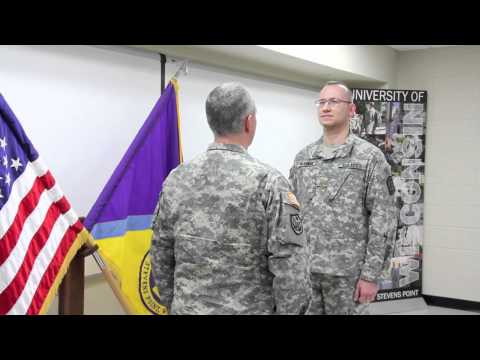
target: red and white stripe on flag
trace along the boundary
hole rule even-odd
[[[7,201],[0,211],[0,314],[38,314],[46,312],[54,296],[72,258],[86,240],[86,231],[48,169],[43,164],[39,157],[35,161],[27,163],[24,171],[12,185],[12,190]]]

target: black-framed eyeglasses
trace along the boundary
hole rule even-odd
[[[328,99],[318,99],[314,102],[317,107],[321,108],[329,104],[333,107],[337,106],[340,103],[352,103],[351,101],[335,98],[332,98]]]

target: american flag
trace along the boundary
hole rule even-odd
[[[0,314],[40,314],[45,313],[57,290],[71,260],[86,239],[86,231],[47,167],[44,164],[12,111],[0,93]]]

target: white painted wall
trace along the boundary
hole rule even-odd
[[[120,48],[80,46],[0,46],[0,90],[20,121],[29,137],[50,169],[78,214],[86,215],[160,95],[160,64],[157,56]],[[239,81],[249,88],[257,104],[258,113],[257,136],[250,150],[251,154],[281,170],[287,176],[295,155],[306,144],[315,140],[321,135],[321,129],[317,122],[313,103],[318,91],[283,83],[264,80],[258,77],[191,64],[189,75],[180,77],[180,106],[184,156],[185,162],[204,151],[213,138],[206,122],[204,103],[209,92],[220,83],[228,81]],[[96,299],[89,299],[97,292],[89,290],[86,294],[87,313],[97,313]],[[99,272],[90,257],[85,268],[88,276]],[[102,300],[117,310],[118,305],[112,294]],[[173,75],[179,64],[167,63],[167,78]],[[106,288],[106,284],[90,284],[87,278],[86,289]],[[57,313],[54,305],[49,313]]]
[[[184,157],[186,161],[205,150],[209,143],[214,140],[206,121],[204,106],[207,95],[214,87],[223,82],[238,81],[245,85],[250,91],[257,105],[257,131],[255,139],[249,151],[252,155],[277,168],[287,177],[296,153],[308,143],[316,140],[321,134],[322,130],[316,119],[316,110],[313,102],[318,96],[317,91],[302,89],[278,83],[268,82],[245,75],[239,76],[231,72],[216,70],[205,66],[195,65],[188,76],[180,78],[182,136],[184,152]]]
[[[0,90],[17,116],[31,140],[51,170],[79,215],[86,215],[160,95],[160,66],[158,58],[150,54],[119,51],[87,46],[1,46],[0,51]],[[189,75],[180,77],[180,107],[185,161],[204,151],[213,138],[206,122],[204,103],[209,91],[222,82],[239,81],[249,88],[257,104],[258,112],[258,123],[257,136],[250,150],[253,155],[278,168],[286,175],[296,152],[308,142],[313,141],[322,133],[316,119],[313,101],[318,93],[312,89],[303,89],[283,83],[269,81],[203,66],[191,64]],[[174,74],[179,64],[166,63],[167,79]]]
[[[119,54],[86,46],[0,46],[0,91],[21,123],[30,139],[45,162],[50,168],[73,207],[79,215],[86,215],[130,143],[148,115],[160,92],[159,79],[159,66],[150,59]]]
[[[452,47],[404,52],[399,52],[398,63],[398,88],[424,89],[428,91],[428,110],[426,152],[425,217],[424,263],[423,265],[424,277],[423,283],[424,294],[480,302],[480,164],[478,147],[480,142],[480,46],[457,46]]]

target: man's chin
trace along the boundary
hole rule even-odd
[[[340,127],[340,124],[335,123],[330,121],[320,121],[320,123],[324,128],[333,129]]]

